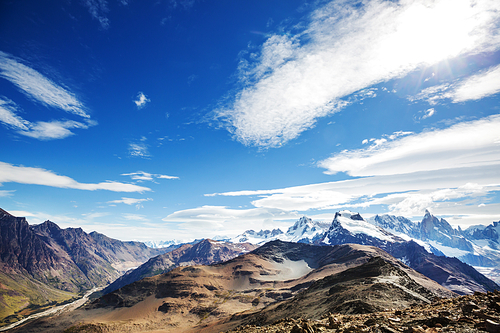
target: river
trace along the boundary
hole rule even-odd
[[[0,328],[0,332],[9,330],[30,320],[36,319],[42,317],[61,314],[62,313],[74,310],[81,306],[87,302],[89,296],[93,293],[101,289],[102,288],[95,288],[90,290],[81,298],[71,303],[54,307],[49,309],[42,312],[33,314],[23,319],[8,326]]]

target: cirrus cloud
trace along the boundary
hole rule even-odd
[[[58,85],[35,70],[21,63],[13,57],[5,53],[0,51],[0,76],[10,81],[15,85],[25,94],[32,99],[45,105],[59,108],[67,112],[86,118],[90,118],[85,109],[85,107],[81,101],[79,101],[75,94]]]
[[[243,144],[264,147],[277,147],[297,137],[304,131],[314,126],[317,119],[335,113],[346,105],[342,99],[356,92],[378,83],[401,77],[415,70],[456,56],[497,50],[500,46],[499,29],[495,23],[500,17],[498,1],[490,0],[477,1],[463,0],[438,0],[428,1],[408,0],[396,2],[376,0],[350,4],[345,1],[332,1],[313,12],[305,29],[295,35],[271,35],[262,46],[259,54],[252,53],[249,60],[242,60],[238,73],[240,86],[233,95],[220,107],[214,110],[215,118],[222,120],[230,132]]]
[[[454,82],[430,87],[423,90],[418,94],[409,98],[410,101],[426,100],[429,104],[434,105],[448,99],[455,103],[463,102],[471,100],[477,100],[500,93],[500,65],[498,65],[464,79]]]
[[[98,183],[80,183],[69,177],[58,175],[51,171],[40,168],[17,166],[4,162],[0,162],[0,183],[12,182],[17,183],[49,186],[54,187],[95,191],[93,190],[104,190],[116,192],[139,192],[152,191],[149,188],[132,184],[122,183],[114,181],[109,181]]]
[[[398,138],[394,140],[372,145],[368,148],[341,152],[318,163],[319,166],[326,169],[325,174],[334,174],[342,171],[352,176],[366,176],[400,174],[424,171],[466,167],[494,165],[500,164],[500,156],[499,152],[500,146],[500,115],[494,115],[479,120],[459,123],[448,128],[419,133]]]

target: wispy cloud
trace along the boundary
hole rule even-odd
[[[434,108],[430,108],[424,111],[419,111],[417,115],[414,117],[415,121],[418,121],[426,119],[432,117],[436,112]]]
[[[135,100],[133,101],[136,105],[138,109],[141,109],[145,107],[148,102],[149,104],[150,100],[143,92],[139,92]]]
[[[423,89],[418,95],[409,97],[410,101],[425,100],[431,105],[435,105],[444,100],[450,100],[454,103],[463,102],[470,100],[478,100],[496,94],[500,92],[500,65],[499,65],[462,80],[452,83],[448,83]]]
[[[401,77],[418,68],[436,63],[442,60],[460,55],[494,50],[499,48],[498,29],[494,24],[499,18],[498,4],[492,0],[473,2],[466,0],[436,0],[429,3],[409,0],[404,2],[372,1],[352,4],[342,1],[331,2],[313,12],[305,29],[295,36],[283,35],[272,35],[263,45],[256,61],[249,59],[242,61],[239,72],[240,88],[224,105],[214,111],[215,117],[224,121],[228,129],[244,144],[265,147],[277,147],[296,137],[314,125],[317,118],[332,114],[342,108],[342,98],[377,83]]]
[[[83,0],[83,4],[87,7],[92,17],[98,21],[103,29],[108,29],[110,25],[110,21],[107,17],[107,13],[109,12],[107,0]],[[121,2],[125,5],[129,2],[122,0]]]
[[[243,230],[246,230],[250,224],[254,229],[265,228],[269,228],[275,226],[279,221],[295,219],[301,216],[296,213],[283,211],[279,209],[271,208],[234,209],[224,206],[203,206],[196,208],[178,211],[165,217],[163,221],[171,223],[181,223],[181,229],[194,233],[189,237],[206,237],[201,233],[195,235],[196,230],[203,230],[205,233],[207,229],[211,230],[213,234],[222,233],[225,235],[235,235]]]
[[[0,184],[2,183],[11,182],[25,184],[41,185],[62,188],[66,188],[95,191],[96,190],[105,190],[117,192],[142,192],[149,191],[152,189],[145,187],[132,184],[122,183],[113,181],[109,181],[98,183],[80,183],[69,177],[58,175],[51,171],[39,168],[17,166],[4,162],[0,162]]]
[[[500,164],[500,157],[498,152],[500,148],[500,115],[495,115],[478,120],[460,123],[445,129],[431,131],[405,136],[394,140],[372,145],[368,148],[348,151],[346,150],[318,163],[319,166],[326,169],[326,174],[334,174],[340,172],[344,172],[352,176],[363,176],[388,175],[433,170]]]
[[[49,122],[45,122],[41,121],[31,124],[29,130],[26,131],[22,130],[17,132],[21,134],[30,137],[42,140],[61,139],[75,134],[69,130],[75,128],[86,129],[89,127],[89,123],[86,124],[80,122],[67,120],[63,121],[57,121],[56,120]],[[95,123],[91,122],[90,123],[92,125]]]
[[[128,205],[135,205],[137,209],[143,208],[144,207],[142,203],[145,202],[154,200],[152,198],[140,199],[130,198],[122,197],[121,199],[117,200],[108,201],[109,204],[120,204],[120,203]]]
[[[40,121],[32,123],[17,115],[18,107],[15,103],[7,99],[0,98],[0,122],[13,129],[19,134],[41,140],[61,139],[75,134],[69,130],[75,128],[87,129],[88,127],[96,124],[96,122],[87,119],[85,123],[68,120],[55,120],[48,122]]]
[[[148,222],[149,220],[146,216],[137,214],[124,213],[126,214],[122,214],[123,218],[130,221]]]
[[[0,122],[14,129],[19,130],[28,131],[28,126],[30,123],[21,117],[17,115],[17,105],[13,102],[11,100],[5,99],[0,98]]]
[[[451,169],[359,178],[347,180],[268,190],[248,191],[242,191],[208,194],[210,196],[247,196],[253,198],[258,197],[250,202],[254,207],[281,210],[287,212],[309,212],[333,210],[337,210],[346,208],[355,210],[372,208],[378,213],[383,211],[408,217],[423,215],[424,210],[429,208],[444,215],[455,216],[459,215],[468,216],[487,214],[489,219],[491,215],[500,216],[494,207],[486,211],[478,206],[478,201],[470,199],[476,197],[485,200],[487,196],[500,191],[499,176],[499,165]],[[481,223],[492,223],[483,219]],[[481,218],[475,218],[477,224]]]
[[[0,197],[9,197],[13,195],[15,191],[16,190],[0,190]]]
[[[86,111],[82,102],[72,93],[47,78],[32,68],[26,66],[13,57],[5,53],[0,51],[0,76],[10,81],[14,84],[25,94],[32,99],[45,105],[58,108],[70,113],[86,118],[90,118]]]
[[[145,181],[154,181],[155,178],[162,179],[180,179],[178,178],[180,177],[157,174],[153,174],[142,171],[136,171],[138,172],[122,174],[122,176],[130,176],[132,180]]]
[[[177,8],[179,6],[183,8],[185,10],[187,10],[191,9],[194,5],[195,4],[195,0],[170,0],[169,2],[171,7],[173,8]]]
[[[147,138],[143,137],[138,141],[140,142],[133,142],[129,143],[128,151],[130,156],[137,157],[147,158],[151,157],[151,156],[149,152],[148,146],[146,142]]]
[[[83,103],[71,92],[50,80],[35,70],[23,64],[17,59],[5,53],[0,51],[0,77],[7,79],[15,85],[26,95],[32,100],[41,104],[63,110],[69,113],[83,118],[84,122],[64,119],[47,121],[30,121],[22,118],[19,114],[21,110],[19,106],[13,101],[4,97],[0,97],[0,122],[22,135],[42,140],[62,139],[75,134],[70,130],[77,128],[82,129],[86,129],[97,124],[97,122],[91,120]]]

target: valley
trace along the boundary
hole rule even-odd
[[[155,249],[146,247],[150,256],[154,251],[163,252],[148,259],[106,285],[101,284],[102,290],[92,294],[91,301],[72,302],[71,311],[60,311],[67,306],[58,307],[20,322],[18,327],[3,327],[10,332],[218,332],[232,330],[258,332],[260,327],[279,327],[289,329],[308,329],[306,323],[313,322],[326,330],[332,325],[328,318],[333,314],[338,318],[368,318],[370,314],[387,318],[387,311],[404,311],[433,305],[458,296],[493,292],[499,286],[471,266],[457,259],[431,253],[425,243],[397,232],[395,227],[384,229],[381,223],[363,219],[359,214],[343,211],[336,214],[331,224],[317,223],[305,217],[296,222],[287,232],[249,232],[232,240],[218,241],[207,239],[196,242]],[[98,253],[90,249],[100,246],[122,249],[122,257],[127,255],[121,242],[81,231],[71,238],[74,245],[80,248],[76,261],[86,253]],[[41,244],[49,244],[48,249],[61,249],[60,228],[48,222],[41,226],[28,227],[28,235]],[[4,212],[3,220],[25,226],[27,222]],[[128,244],[132,256],[141,252]],[[23,320],[19,315],[5,318],[12,321]],[[23,274],[34,281],[39,274]],[[95,272],[95,267],[87,266],[86,272]],[[114,258],[99,253],[99,258]],[[46,281],[39,281],[41,285],[50,286]],[[236,240],[249,241],[237,244]],[[66,240],[66,249],[71,249]],[[3,258],[13,258],[4,254]]]

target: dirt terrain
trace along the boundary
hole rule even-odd
[[[378,248],[354,244],[325,247],[274,241],[252,252],[217,265],[179,267],[167,273],[143,279],[99,298],[82,309],[53,318],[42,319],[15,330],[15,332],[221,332],[247,325],[266,325],[289,317],[320,319],[331,312],[349,314],[378,312],[393,308],[402,309],[415,304],[430,304],[435,298],[452,297],[457,295],[435,282],[418,273]]]

